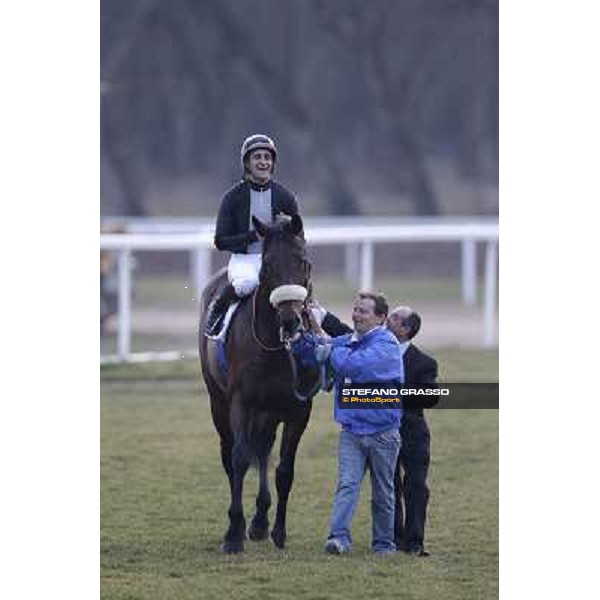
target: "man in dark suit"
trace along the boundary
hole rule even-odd
[[[425,404],[419,396],[418,406],[410,401],[410,397],[406,397],[404,404],[404,414],[400,430],[402,443],[395,474],[395,542],[398,549],[420,557],[428,557],[429,553],[424,546],[424,535],[429,492],[426,480],[430,462],[430,433],[423,411],[423,407],[429,408],[437,402],[437,396],[430,396],[431,400]],[[420,330],[421,324],[420,315],[409,307],[401,306],[394,309],[388,316],[386,325],[394,334],[400,343],[405,375],[405,386],[418,385],[422,387],[437,387],[438,366],[436,361],[413,344],[412,340]],[[316,322],[321,321],[321,329],[330,336],[337,336],[347,333],[352,330],[334,315],[317,305],[313,310]]]
[[[426,482],[430,461],[430,431],[423,412],[423,407],[432,407],[437,401],[438,396],[429,396],[432,400],[425,404],[420,398],[419,406],[411,407],[409,400],[404,402],[405,409],[401,429],[402,444],[395,475],[396,502],[395,515],[395,540],[397,547],[409,553],[423,557],[430,556],[424,545],[424,536],[427,508],[430,492]],[[416,385],[423,387],[437,387],[438,366],[436,361],[412,343],[421,326],[421,319],[419,314],[407,306],[400,306],[390,313],[387,320],[387,326],[394,334],[400,343],[405,372],[405,386]]]

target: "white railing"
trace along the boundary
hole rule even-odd
[[[326,229],[331,230],[340,226],[358,227],[386,225],[395,227],[441,225],[497,226],[497,219],[486,217],[392,217],[322,216],[320,217],[305,217],[304,222],[307,229]],[[104,229],[116,228],[125,233],[151,233],[156,234],[214,232],[214,218],[158,217],[106,217],[101,221]],[[463,304],[470,307],[475,306],[477,301],[477,268],[476,239],[462,238],[462,272],[461,287]],[[190,279],[194,282],[204,281],[210,268],[209,255],[203,250],[191,250],[190,255]],[[359,246],[352,241],[345,244],[345,259],[344,278],[350,282],[360,282],[360,275],[356,268],[360,263]]]
[[[497,344],[495,326],[497,306],[497,283],[499,227],[497,221],[484,218],[456,219],[364,219],[342,218],[305,219],[305,235],[309,245],[345,244],[348,261],[358,254],[353,249],[358,247],[359,273],[359,284],[362,289],[372,288],[374,273],[373,247],[375,243],[390,242],[460,242],[462,246],[462,296],[465,303],[472,306],[476,303],[477,269],[476,242],[486,242],[483,313],[484,317],[483,346],[492,347]],[[133,251],[188,251],[193,253],[193,279],[197,289],[201,289],[210,276],[210,256],[214,236],[212,222],[199,221],[180,223],[178,232],[164,233],[165,227],[173,227],[174,223],[163,220],[161,226],[152,228],[147,221],[145,231],[164,231],[148,233],[101,234],[101,250],[110,250],[118,252],[118,358],[124,362],[131,358],[131,287],[130,256]],[[186,232],[192,225],[197,227],[195,234]],[[131,223],[124,230],[135,229]]]

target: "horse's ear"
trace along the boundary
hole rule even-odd
[[[265,237],[268,230],[268,226],[254,216],[252,216],[252,221],[255,228],[258,233],[261,237]]]
[[[288,228],[291,233],[296,236],[303,235],[303,224],[302,219],[299,214],[294,214],[292,218]]]

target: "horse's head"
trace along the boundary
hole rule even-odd
[[[280,323],[283,341],[294,336],[301,324],[301,316],[303,305],[308,293],[311,265],[307,257],[301,216],[295,215],[290,218],[280,220],[270,227],[253,217],[253,223],[258,233],[264,238],[260,276],[260,285],[269,293],[269,300],[277,312]]]

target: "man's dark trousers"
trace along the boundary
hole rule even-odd
[[[422,409],[409,409],[404,412],[401,428],[401,437],[402,443],[395,475],[396,496],[395,515],[395,541],[399,549],[410,550],[423,548],[427,507],[429,498],[429,489],[426,482],[430,460],[430,433]],[[403,508],[402,497],[404,497],[405,506]],[[404,510],[406,514],[404,519]]]

